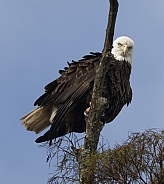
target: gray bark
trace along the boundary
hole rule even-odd
[[[78,154],[79,170],[80,180],[79,184],[93,184],[97,182],[95,182],[94,173],[95,163],[94,158],[96,155],[98,142],[99,142],[100,133],[104,125],[100,122],[100,120],[102,113],[105,109],[107,104],[107,98],[106,100],[103,96],[102,98],[102,87],[104,84],[104,80],[110,59],[112,56],[111,52],[113,40],[114,31],[118,8],[118,1],[116,0],[110,0],[110,9],[108,17],[108,23],[106,31],[106,36],[102,55],[102,59],[101,59],[99,67],[96,74],[93,91],[91,103],[91,107],[87,118],[86,119],[86,134],[84,142],[84,147],[79,149]]]

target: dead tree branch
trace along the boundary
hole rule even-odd
[[[87,163],[87,158],[94,157],[95,154],[97,150],[98,140],[99,142],[100,133],[104,125],[100,123],[100,119],[102,115],[102,113],[105,109],[107,104],[107,100],[103,96],[102,98],[102,93],[104,82],[104,80],[110,59],[112,57],[111,52],[113,40],[114,31],[118,8],[118,1],[116,0],[110,0],[110,9],[108,19],[108,23],[106,32],[106,36],[103,50],[102,57],[99,67],[96,74],[93,91],[91,103],[91,109],[90,109],[88,117],[86,119],[86,134],[84,144],[84,148],[79,151],[78,159],[79,163],[79,165],[80,183],[87,184],[95,183],[94,180],[94,163]]]

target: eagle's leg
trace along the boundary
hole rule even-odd
[[[84,111],[84,115],[87,116],[88,116],[88,114],[90,110],[91,102],[89,102],[89,107]]]

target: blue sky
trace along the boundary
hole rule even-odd
[[[6,184],[12,183],[19,184],[25,184],[34,183],[45,184],[50,175],[53,171],[53,166],[50,167],[46,162],[47,150],[39,147],[34,141],[38,136],[31,132],[26,131],[19,121],[20,117],[33,109],[33,102],[43,93],[43,89],[46,84],[58,77],[58,70],[66,66],[66,61],[76,60],[87,54],[91,51],[101,51],[103,47],[107,21],[108,7],[108,0],[104,1],[100,0],[82,0],[84,1],[76,0],[69,1],[63,0],[13,0],[0,0],[0,83],[1,89],[0,98],[1,104],[0,143],[1,147],[0,158],[0,179],[1,183]],[[135,49],[133,61],[133,66],[131,78],[131,83],[133,90],[133,100],[131,105],[123,110],[113,122],[105,126],[102,134],[112,147],[116,142],[120,143],[127,138],[129,132],[134,132],[143,131],[149,128],[164,128],[164,62],[164,28],[163,13],[164,3],[162,0],[156,1],[151,0],[147,1],[120,1],[119,11],[116,24],[115,33],[115,38],[122,35],[127,35],[135,41]]]

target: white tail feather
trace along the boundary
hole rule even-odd
[[[53,122],[53,120],[56,114],[57,110],[57,108],[55,107],[52,108],[52,113],[49,120],[52,124]]]
[[[45,129],[52,124],[51,123],[49,120],[52,112],[51,112],[50,108],[49,108],[45,106],[43,107],[39,107],[35,109],[20,119],[27,130],[32,131],[33,131],[38,134],[39,133]]]

